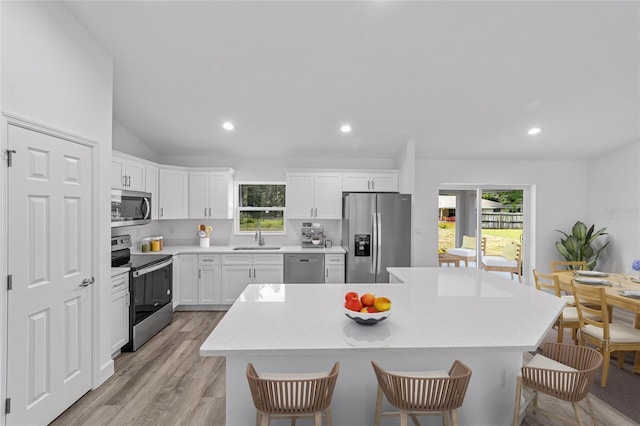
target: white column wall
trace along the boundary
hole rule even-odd
[[[596,244],[601,245],[606,241],[610,241],[609,245],[604,249],[598,262],[597,269],[605,271],[625,272],[631,268],[632,261],[640,257],[640,141],[628,145],[589,162],[588,196],[589,200],[586,226],[594,224],[596,229],[606,227],[609,235],[599,238]]]
[[[113,373],[113,363],[110,357],[110,247],[108,243],[110,236],[110,178],[112,122],[113,61],[110,55],[60,2],[21,1],[17,2],[0,2],[1,14],[1,89],[0,107],[3,113],[94,142],[94,222],[95,226],[93,259],[96,297],[94,305],[93,386],[97,387]],[[0,318],[6,319],[6,290],[3,288],[0,309]],[[6,345],[3,331],[3,344],[0,350],[0,365],[5,366]],[[5,401],[6,376],[2,373],[0,400]],[[2,250],[0,262],[5,266],[7,261],[6,250]],[[0,213],[0,223],[6,223],[6,212],[4,208]],[[5,149],[7,142],[3,134],[0,148]],[[6,246],[6,230],[1,231],[2,241]],[[3,161],[1,168],[6,177],[6,166]],[[0,424],[4,423],[5,415],[1,415]],[[5,188],[2,197],[7,197]]]

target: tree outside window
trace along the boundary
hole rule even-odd
[[[284,217],[286,186],[281,183],[240,183],[238,186],[238,232],[254,232],[259,227],[262,231],[269,232],[284,232]]]

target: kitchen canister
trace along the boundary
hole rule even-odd
[[[151,251],[155,252],[160,251],[160,241],[157,237],[153,237],[153,238],[151,241]]]
[[[141,248],[141,252],[145,253],[150,251],[151,249],[151,238],[149,237],[147,237],[142,239]]]
[[[200,247],[202,248],[206,248],[210,247],[210,238],[206,237],[202,238],[200,238]]]

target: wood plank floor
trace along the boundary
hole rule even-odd
[[[123,353],[115,359],[115,374],[97,389],[88,393],[54,421],[52,425],[201,425],[225,426],[225,358],[200,357],[197,352],[201,344],[224,315],[220,312],[176,312],[172,323],[135,353]],[[592,396],[592,401],[596,410],[599,425],[612,426],[632,425],[636,424],[600,400]],[[571,405],[541,395],[540,404],[563,415],[572,416]],[[540,414],[529,413],[522,424],[527,426],[555,425],[560,423],[549,419]],[[586,404],[581,402],[583,421],[589,419],[586,410]],[[531,355],[525,353],[525,360]]]

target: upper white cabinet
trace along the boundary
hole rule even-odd
[[[288,219],[341,219],[342,215],[342,173],[338,172],[308,173],[304,172],[287,172],[287,179],[286,202],[286,215]]]
[[[114,189],[123,189],[137,191],[145,191],[145,163],[121,156],[114,152],[112,155],[112,180],[111,187]]]
[[[152,206],[151,211],[151,219],[154,220],[158,219],[159,215],[159,204],[158,200],[159,194],[159,168],[153,165],[147,164],[146,167],[146,175],[145,184],[146,192],[151,193],[151,202]]]
[[[159,167],[159,194],[158,198],[159,206],[159,212],[158,219],[188,219],[188,213],[189,176],[187,170],[183,168],[173,168]]]
[[[233,195],[233,178],[235,171],[232,169],[226,169],[222,171],[189,171],[189,218],[194,219],[232,219],[234,214]]]
[[[362,173],[358,172],[354,173],[350,172],[343,173],[342,187],[342,191],[347,192],[398,192],[398,173],[394,171],[395,172],[380,172]]]

